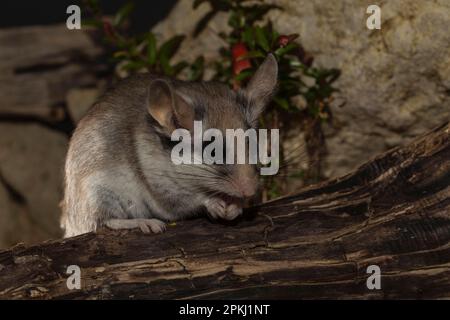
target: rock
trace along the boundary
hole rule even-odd
[[[68,141],[66,136],[34,124],[29,125],[25,124],[21,125],[0,123],[0,176],[1,180],[0,189],[0,247],[6,247],[19,242],[35,242],[57,237],[61,235],[59,224],[60,209],[59,204],[62,198],[63,174],[63,166]]]
[[[299,39],[305,48],[314,55],[316,65],[329,68],[334,67],[342,70],[342,74],[336,85],[340,91],[333,109],[335,121],[334,128],[325,128],[329,154],[326,160],[325,174],[330,177],[343,175],[373,156],[389,148],[405,143],[414,137],[450,119],[450,34],[447,29],[450,22],[450,1],[380,1],[382,30],[367,30],[366,25],[368,1],[356,0],[331,1],[325,0],[278,0],[272,2],[284,7],[284,11],[273,11],[270,16],[276,28],[283,33],[300,33]],[[198,55],[204,54],[207,62],[217,60],[217,49],[223,45],[216,34],[226,28],[226,15],[220,13],[196,39],[187,38],[176,57],[192,60]],[[166,19],[153,29],[164,38],[180,33],[191,32],[199,19],[209,8],[205,2],[196,11],[192,11],[192,1],[180,1]],[[341,108],[336,107],[343,99],[347,103]]]
[[[87,111],[97,99],[99,95],[99,90],[95,88],[88,88],[86,89],[74,89],[69,91],[67,95],[67,102],[68,110],[71,116],[72,120],[76,123],[78,123]]]
[[[22,240],[20,236],[18,235],[17,230],[26,234],[31,230],[30,225],[27,221],[20,223],[17,221],[24,218],[23,211],[19,205],[11,199],[11,196],[3,185],[4,184],[0,184],[0,208],[1,206],[0,215],[0,248],[5,248],[15,244]],[[21,223],[22,228],[17,227]]]
[[[97,82],[96,70],[97,58],[101,53],[101,49],[93,43],[89,36],[85,32],[78,30],[69,30],[63,25],[25,27],[4,29],[0,29],[0,82],[0,114],[34,116],[53,121],[55,117],[55,108],[65,105],[66,94],[70,89],[78,87],[95,87]]]
[[[63,167],[68,139],[72,124],[67,121],[58,126],[57,122],[66,119],[64,115],[67,109],[76,122],[93,101],[99,82],[97,71],[98,60],[101,50],[84,31],[68,30],[64,24],[58,25],[11,28],[0,30],[0,225],[0,247],[7,247],[20,242],[32,243],[60,236],[59,218],[60,214],[59,203],[62,199],[63,175]]]

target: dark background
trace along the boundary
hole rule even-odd
[[[78,5],[82,8],[80,0],[30,0],[26,1],[14,0],[2,0],[0,12],[0,28],[33,25],[40,25],[60,23],[64,23],[68,16],[66,10],[68,6],[74,4]],[[175,5],[176,0],[154,0],[142,1],[135,1],[136,6],[131,16],[132,25],[130,31],[134,33],[144,32],[161,20],[169,13],[171,8]],[[112,14],[116,12],[118,8],[127,3],[127,0],[104,0],[99,2],[106,14]],[[81,13],[83,19],[83,10]]]

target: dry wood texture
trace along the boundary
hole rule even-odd
[[[198,219],[177,223],[161,235],[144,235],[137,231],[123,232],[100,231],[64,240],[57,240],[30,247],[18,246],[0,253],[0,298],[52,298],[56,299],[143,298],[159,299],[170,298],[395,298],[450,298],[450,125],[446,124],[404,147],[392,150],[369,162],[345,177],[310,187],[295,195],[276,200],[248,210],[242,219],[229,225]],[[82,289],[69,291],[66,286],[66,269],[69,264],[81,266]],[[382,268],[381,290],[369,290],[366,285],[366,267],[374,264]]]

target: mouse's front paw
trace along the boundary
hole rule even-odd
[[[166,229],[166,224],[163,222],[157,219],[136,219],[138,222],[138,226],[143,233],[161,233],[165,231]]]
[[[226,216],[221,218],[223,218],[228,220],[232,220],[236,218],[241,215],[243,211],[241,206],[238,205],[233,203],[229,205],[228,204],[227,209]]]
[[[108,228],[116,230],[121,229],[129,229],[138,228],[144,233],[161,233],[165,231],[166,227],[165,223],[157,219],[109,219],[105,224]]]
[[[227,204],[224,200],[217,198],[212,198],[214,199],[209,199],[205,202],[205,206],[211,217],[215,219],[220,218],[228,220],[233,220],[242,213],[242,208],[235,203]]]
[[[217,198],[214,198],[206,200],[204,204],[210,216],[215,219],[221,217],[226,214],[226,204],[224,200]]]

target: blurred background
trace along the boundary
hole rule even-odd
[[[120,79],[138,72],[153,72],[190,80],[216,80],[228,83],[234,90],[244,86],[268,52],[275,53],[280,65],[280,89],[261,122],[264,127],[279,128],[282,140],[282,168],[279,175],[264,180],[260,202],[294,192],[304,185],[344,175],[383,151],[403,144],[450,119],[450,2],[446,0],[427,1],[413,0],[380,1],[346,0],[334,2],[326,0],[237,1],[233,0],[125,1],[13,1],[5,0],[0,13],[0,249],[22,242],[31,243],[60,237],[59,220],[62,195],[64,157],[71,134],[80,118],[107,87]],[[70,30],[66,27],[67,7],[75,3],[81,7],[82,30]],[[370,15],[365,11],[371,3],[381,7],[381,29],[368,30],[366,22]]]

